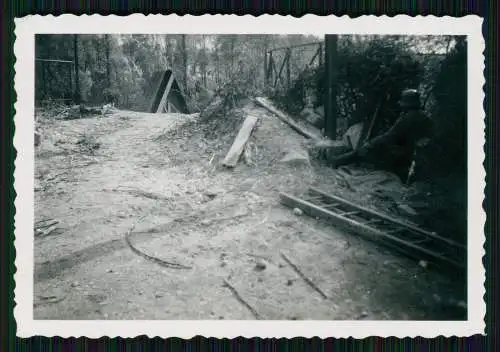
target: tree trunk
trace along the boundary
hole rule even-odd
[[[182,48],[183,68],[183,77],[184,89],[186,93],[187,91],[187,83],[188,70],[187,59],[188,61],[187,53],[186,40],[186,36],[184,33],[182,36]]]
[[[325,135],[331,139],[336,139],[337,125],[337,105],[336,101],[337,97],[337,42],[338,35],[325,35],[325,53],[326,75],[327,82],[326,86],[325,107]]]
[[[73,37],[74,60],[75,78],[75,94],[74,99],[76,104],[79,104],[81,99],[80,87],[79,76],[79,71],[78,50],[78,35],[75,34]]]
[[[110,63],[110,43],[109,34],[106,34],[105,37],[105,45],[106,65],[106,71],[107,87],[108,89],[111,87],[110,70],[111,72]]]
[[[233,73],[234,65],[234,52],[235,40],[234,36],[231,36],[230,45],[230,49],[231,55],[230,53],[231,59],[231,63],[230,70],[231,74]]]
[[[269,66],[268,68],[268,63],[267,59],[268,57],[267,53],[269,48],[269,40],[267,36],[268,35],[265,35],[264,40],[264,48],[263,52],[264,64],[264,86],[267,86],[267,81]]]

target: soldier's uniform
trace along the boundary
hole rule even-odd
[[[410,167],[417,142],[430,134],[431,126],[431,121],[420,108],[420,97],[418,91],[409,89],[403,91],[400,102],[403,112],[392,127],[385,133],[375,138],[360,148],[357,156],[354,157],[355,160],[364,160],[386,168],[396,173],[405,182]],[[341,160],[342,163],[352,162],[352,160]]]

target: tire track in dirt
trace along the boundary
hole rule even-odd
[[[67,255],[52,261],[48,261],[35,265],[34,276],[34,281],[35,283],[55,278],[62,274],[64,272],[78,265],[98,258],[106,255],[112,252],[128,248],[126,242],[122,239],[115,239],[90,246],[78,251],[72,252]]]

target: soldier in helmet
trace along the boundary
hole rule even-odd
[[[352,158],[341,159],[335,162],[336,166],[358,160],[363,159],[380,165],[381,164],[397,174],[405,182],[410,167],[417,142],[429,136],[431,123],[429,118],[425,115],[421,108],[420,95],[416,89],[407,89],[402,92],[399,104],[402,111],[400,116],[392,127],[385,133],[364,144]]]

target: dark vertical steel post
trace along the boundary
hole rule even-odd
[[[337,35],[325,35],[325,53],[326,77],[325,112],[325,136],[334,139],[336,138],[337,124],[337,105],[336,101],[337,93],[337,66],[336,68],[337,60]]]
[[[319,59],[319,66],[322,66],[323,64],[323,46],[321,43],[319,46],[318,61]]]

